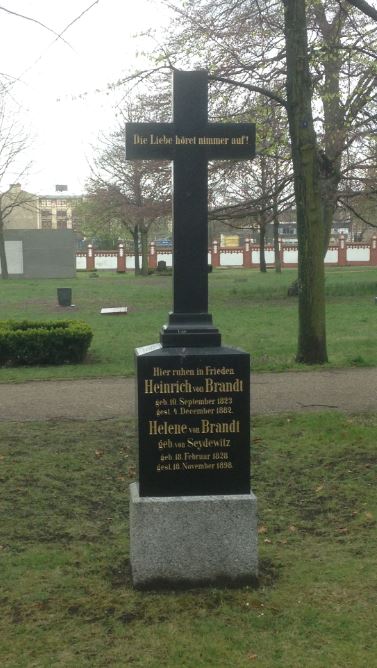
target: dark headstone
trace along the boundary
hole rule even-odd
[[[157,345],[136,350],[138,386],[139,473],[140,496],[206,495],[221,494],[245,494],[250,492],[250,378],[249,355],[235,349],[223,347],[206,349],[198,348],[186,352],[175,348],[164,349]]]
[[[162,260],[159,260],[157,264],[157,270],[158,272],[162,272],[167,270],[167,265],[166,261]]]
[[[70,288],[58,288],[57,290],[57,294],[58,304],[61,306],[71,306],[72,302],[72,289]]]

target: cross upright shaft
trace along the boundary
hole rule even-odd
[[[194,145],[188,145],[176,155],[173,165],[173,237],[174,243],[173,276],[174,293],[173,298],[173,310],[175,314],[206,314],[208,310],[208,195],[207,156]],[[206,72],[196,72],[194,78],[191,72],[180,72],[173,77],[173,121],[178,137],[194,137],[206,132],[208,100]]]

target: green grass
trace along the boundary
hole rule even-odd
[[[68,317],[85,320],[93,329],[95,335],[85,364],[50,367],[0,369],[0,382],[36,379],[92,377],[118,375],[134,375],[133,348],[158,342],[160,327],[166,322],[172,300],[171,278],[154,276],[136,278],[131,274],[124,275],[102,272],[98,278],[91,278],[90,274],[80,273],[72,281],[15,279],[0,282],[1,318],[55,319]],[[273,370],[278,371],[299,367],[294,361],[297,342],[297,298],[287,298],[287,288],[296,276],[295,270],[285,270],[280,276],[271,271],[264,275],[255,270],[218,270],[209,275],[210,310],[222,334],[223,343],[243,348],[251,354],[253,367],[257,371]],[[374,298],[377,294],[377,268],[350,268],[328,269],[326,274],[328,350],[331,367],[358,366],[377,366],[377,348],[375,341],[377,310]],[[58,307],[56,295],[57,287],[71,287],[75,308]],[[128,305],[129,313],[125,316],[100,316],[100,307]]]
[[[376,581],[376,548],[375,441],[377,415],[347,416],[327,413],[256,418],[253,430],[252,479],[259,506],[260,578],[259,587],[197,589],[177,592],[136,592],[131,585],[128,560],[128,485],[135,473],[133,423],[116,421],[22,423],[0,423],[1,534],[0,539],[0,655],[2,668],[96,668],[104,666],[146,668],[244,668],[250,664],[266,668],[363,668],[374,663],[377,650],[374,626]]]

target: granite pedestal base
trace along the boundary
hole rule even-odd
[[[164,497],[139,497],[138,483],[131,483],[130,488],[130,552],[133,583],[135,587],[144,589],[160,587],[169,587],[173,588],[221,584],[236,585],[255,581],[258,573],[256,499],[253,493],[235,495]]]

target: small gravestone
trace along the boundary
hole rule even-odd
[[[126,128],[126,159],[167,159],[173,161],[173,309],[160,334],[160,343],[136,349],[138,432],[138,482],[131,485],[130,521],[130,542],[132,577],[135,586],[146,588],[161,585],[215,584],[220,581],[233,583],[253,579],[257,573],[256,499],[250,488],[250,356],[243,351],[221,345],[221,336],[208,311],[208,219],[207,164],[210,159],[252,159],[255,151],[255,125],[247,123],[210,124],[207,117],[208,74],[204,71],[186,72],[175,71],[173,75],[173,123],[127,123]]]
[[[162,260],[159,260],[157,264],[157,271],[159,272],[163,272],[167,270],[167,265],[166,261]]]
[[[104,307],[106,308],[101,308],[100,314],[105,315],[126,315],[128,311],[128,307]]]
[[[57,294],[58,304],[61,306],[71,306],[72,304],[72,289],[70,288],[57,288]]]

